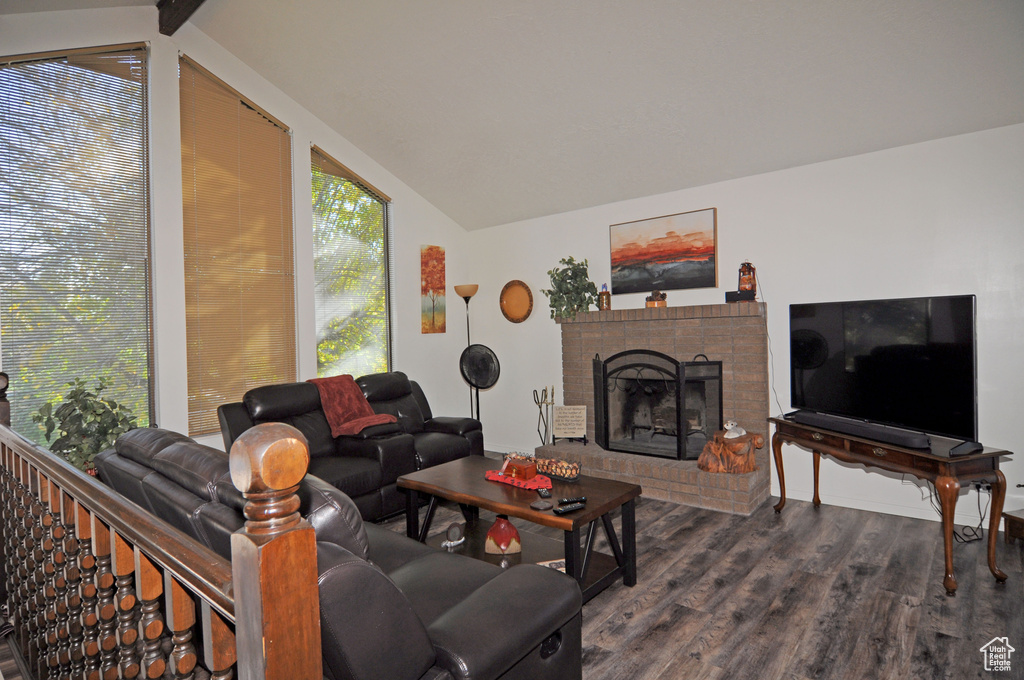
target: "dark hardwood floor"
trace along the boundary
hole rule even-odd
[[[1008,637],[1011,645],[1021,650],[1007,677],[1024,677],[1024,547],[998,542],[998,564],[1010,579],[998,586],[987,568],[985,541],[954,545],[957,596],[948,598],[942,586],[943,556],[940,523],[824,505],[816,511],[810,503],[790,500],[778,516],[767,502],[749,518],[641,498],[637,507],[638,584],[631,589],[617,583],[590,601],[583,609],[584,677],[588,680],[692,679],[767,680],[956,679],[992,677],[984,668],[981,647],[994,637]],[[461,517],[455,508],[439,509],[433,528],[438,532]],[[520,529],[557,534],[517,521]],[[405,520],[394,520],[388,525],[400,531]]]
[[[0,641],[0,680],[23,680],[23,676],[16,661],[12,650],[8,643],[7,638]]]
[[[768,502],[748,518],[641,498],[637,507],[638,584],[632,589],[616,584],[594,598],[583,609],[584,677],[588,680],[808,680],[1024,678],[1024,545],[998,543],[998,566],[1010,576],[1006,585],[997,585],[987,568],[985,541],[955,545],[955,567],[960,586],[956,597],[947,597],[942,586],[942,544],[939,523],[824,505],[816,511],[810,503],[789,499],[782,515],[776,515]],[[980,648],[994,637],[1006,637],[1016,650],[1010,674],[985,672]],[[461,518],[456,506],[441,506],[432,527],[437,533]],[[0,671],[4,680],[20,679],[6,644],[0,644]],[[520,528],[559,537],[556,533],[516,521]],[[404,519],[393,519],[386,526],[404,532]]]

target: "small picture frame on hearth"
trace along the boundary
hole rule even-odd
[[[553,417],[553,437],[557,439],[583,439],[586,435],[586,422],[587,414],[585,405],[575,405],[571,406],[555,406]]]

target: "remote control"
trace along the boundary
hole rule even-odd
[[[561,515],[585,508],[585,503],[572,503],[567,505],[563,505],[557,508],[553,509],[553,513],[557,515]]]
[[[546,499],[551,497],[551,493],[548,489],[544,488],[539,488],[541,489],[537,489],[537,492],[540,497]]]
[[[563,498],[559,500],[559,505],[566,505],[580,503],[585,503],[587,499],[586,496],[580,496],[574,497]]]

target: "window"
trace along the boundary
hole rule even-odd
[[[43,433],[30,417],[43,403],[62,400],[72,379],[83,378],[92,388],[101,376],[110,385],[103,394],[132,408],[141,425],[148,425],[151,409],[151,331],[149,277],[149,216],[147,126],[147,51],[141,44],[0,60],[0,354],[3,370],[11,376],[12,427],[24,435],[43,444]]]
[[[390,321],[388,293],[389,261],[388,198],[318,148],[312,147],[312,189],[314,244],[315,309],[317,329],[318,376],[322,377],[347,373],[357,376],[388,370],[390,359]]]
[[[181,115],[189,420],[190,435],[218,432],[217,406],[239,400],[249,388],[296,380],[293,235],[292,226],[290,136],[288,129],[184,56],[179,63]]]

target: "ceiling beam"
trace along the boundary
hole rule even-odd
[[[159,13],[159,33],[170,36],[174,34],[189,18],[205,0],[158,0],[157,5]]]

